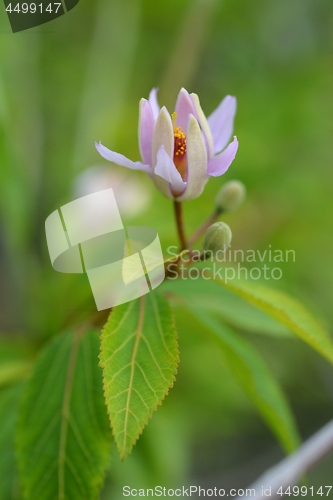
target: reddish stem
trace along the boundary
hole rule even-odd
[[[221,215],[222,211],[221,209],[216,209],[211,215],[198,229],[198,230],[189,238],[188,243],[190,247],[203,233],[205,233],[209,226],[213,224],[220,215]]]
[[[179,240],[180,240],[180,251],[184,250],[184,249],[188,248],[188,246],[185,235],[184,228],[182,210],[182,203],[177,201],[174,201],[174,206],[176,222]]]

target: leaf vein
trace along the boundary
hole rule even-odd
[[[38,480],[37,488],[38,489],[34,490],[34,494],[33,497],[38,498],[40,493],[43,489],[45,485],[54,473],[56,471],[58,463],[58,462],[57,458],[51,465],[52,466],[48,466],[42,478]]]
[[[83,453],[86,457],[89,462],[93,462],[93,459],[91,454],[85,444],[81,433],[72,414],[73,413],[69,413],[69,417],[68,422],[72,430],[77,442]]]
[[[129,390],[127,387],[126,389],[125,389],[117,394],[109,398],[109,400],[112,400],[117,398],[121,395]]]
[[[142,334],[141,336],[145,343],[152,358],[156,366],[165,382],[169,383],[169,382],[165,377],[160,366],[157,361],[153,353],[149,343],[145,336]]]
[[[59,500],[65,500],[65,493],[64,466],[66,455],[67,434],[70,403],[72,389],[75,369],[79,346],[83,332],[79,330],[75,333],[70,352],[68,363],[63,401],[60,433],[59,454],[58,485],[59,483]]]
[[[112,379],[105,384],[105,388],[109,386],[120,373],[128,367],[131,366],[131,363],[128,363],[128,364],[121,368],[112,378]]]
[[[146,383],[151,390],[154,394],[154,395],[157,399],[158,397],[155,390],[153,389],[148,380],[141,366],[136,362],[135,365],[136,363],[136,365],[140,370],[143,376]]]
[[[165,341],[165,340],[162,328],[160,315],[157,307],[156,300],[153,294],[150,294],[150,297],[155,315],[159,333],[160,333],[161,339],[165,349],[170,357],[175,361],[177,358],[172,355]]]
[[[127,318],[133,308],[136,301],[135,300],[130,302],[129,301],[129,305],[127,309],[122,318],[115,329],[110,331],[103,335],[105,339],[106,338],[115,334],[121,327]]]
[[[34,455],[41,450],[59,421],[60,417],[60,412],[58,411],[50,421],[43,433],[39,436],[39,438],[36,443],[32,452],[32,455]]]
[[[117,352],[121,351],[130,340],[136,335],[136,331],[134,331],[133,334],[128,337],[123,343],[123,344],[113,351],[113,352],[109,358],[102,362],[106,364],[107,364]]]
[[[138,391],[134,388],[131,389],[137,394],[144,405],[149,412],[150,410],[148,406],[145,402],[144,400]]]
[[[67,455],[65,457],[65,461],[69,468],[72,473],[72,475],[74,478],[84,498],[88,496],[88,492],[84,484],[81,479],[79,474],[76,468],[73,463]]]

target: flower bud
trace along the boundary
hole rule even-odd
[[[246,195],[246,190],[245,185],[241,182],[237,180],[231,180],[222,186],[217,195],[215,202],[218,209],[224,212],[231,212],[237,210],[242,203],[245,199]]]
[[[203,244],[203,249],[206,251],[211,251],[214,255],[219,251],[224,252],[229,246],[231,242],[232,236],[231,230],[229,226],[223,222],[216,222],[209,227],[206,232],[204,237]]]

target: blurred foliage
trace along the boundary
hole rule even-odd
[[[94,164],[106,164],[93,148],[96,140],[134,160],[139,159],[137,140],[138,101],[154,86],[160,87],[159,101],[172,111],[177,93],[182,86],[199,94],[204,112],[208,115],[226,94],[237,95],[238,105],[235,128],[240,145],[237,157],[223,178],[210,179],[202,196],[184,206],[187,230],[190,234],[212,210],[211,202],[223,181],[238,178],[246,184],[249,197],[242,209],[223,218],[232,228],[234,249],[295,249],[296,262],[282,263],[283,279],[270,284],[297,296],[329,326],[333,321],[331,301],[333,276],[331,227],[333,171],[332,165],[333,107],[332,89],[333,7],[331,0],[269,0],[245,1],[191,0],[165,1],[139,0],[80,2],[75,9],[51,23],[13,35],[3,8],[0,14],[0,273],[0,308],[6,366],[0,373],[4,385],[0,403],[10,430],[14,425],[16,409],[9,402],[16,402],[20,387],[14,384],[27,373],[38,348],[50,337],[96,313],[87,278],[55,273],[50,264],[43,228],[46,217],[62,204],[72,200],[77,176]],[[124,484],[142,487],[158,484],[172,487],[192,481],[226,487],[244,487],[282,454],[252,406],[233,380],[212,343],[196,330],[196,321],[180,307],[177,316],[181,361],[174,389],[147,427],[134,452],[122,464],[114,452],[103,498],[117,498]],[[327,363],[306,346],[289,338],[255,334],[239,321],[236,328],[265,358],[287,394],[303,437],[315,431],[332,416],[332,374]],[[125,223],[152,226],[159,232],[164,250],[176,243],[172,205],[144,178],[140,195],[150,200],[143,212],[123,218]],[[310,477],[309,484],[321,484],[331,478],[331,469],[326,464]],[[141,178],[145,175],[108,164],[119,176]],[[11,341],[24,347],[20,353],[11,355]],[[103,325],[104,312],[97,314],[97,322]],[[6,448],[8,435],[0,438]],[[14,485],[10,498],[17,498]],[[229,309],[223,316],[233,316]]]
[[[35,365],[33,374],[24,393],[20,410],[17,429],[17,457],[22,487],[25,498],[49,499],[54,498],[97,498],[104,479],[104,471],[109,463],[111,439],[111,433],[102,389],[102,369],[98,366],[99,342],[98,331],[85,331],[79,327],[75,333],[67,331],[54,339],[42,353]]]

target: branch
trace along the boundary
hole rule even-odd
[[[217,208],[210,216],[198,229],[189,239],[188,243],[190,246],[204,233],[205,233],[209,226],[213,224],[215,222],[222,212],[222,210]]]
[[[252,500],[267,499],[267,496],[263,495],[262,491],[266,489],[271,488],[270,500],[281,499],[281,495],[276,492],[282,485],[282,492],[289,486],[292,487],[298,484],[304,475],[313,469],[333,451],[333,420],[332,420],[299,447],[297,451],[283,460],[278,464],[264,473],[254,484],[248,488],[255,489],[255,497],[251,496]],[[239,497],[235,500],[241,500],[242,497]]]

